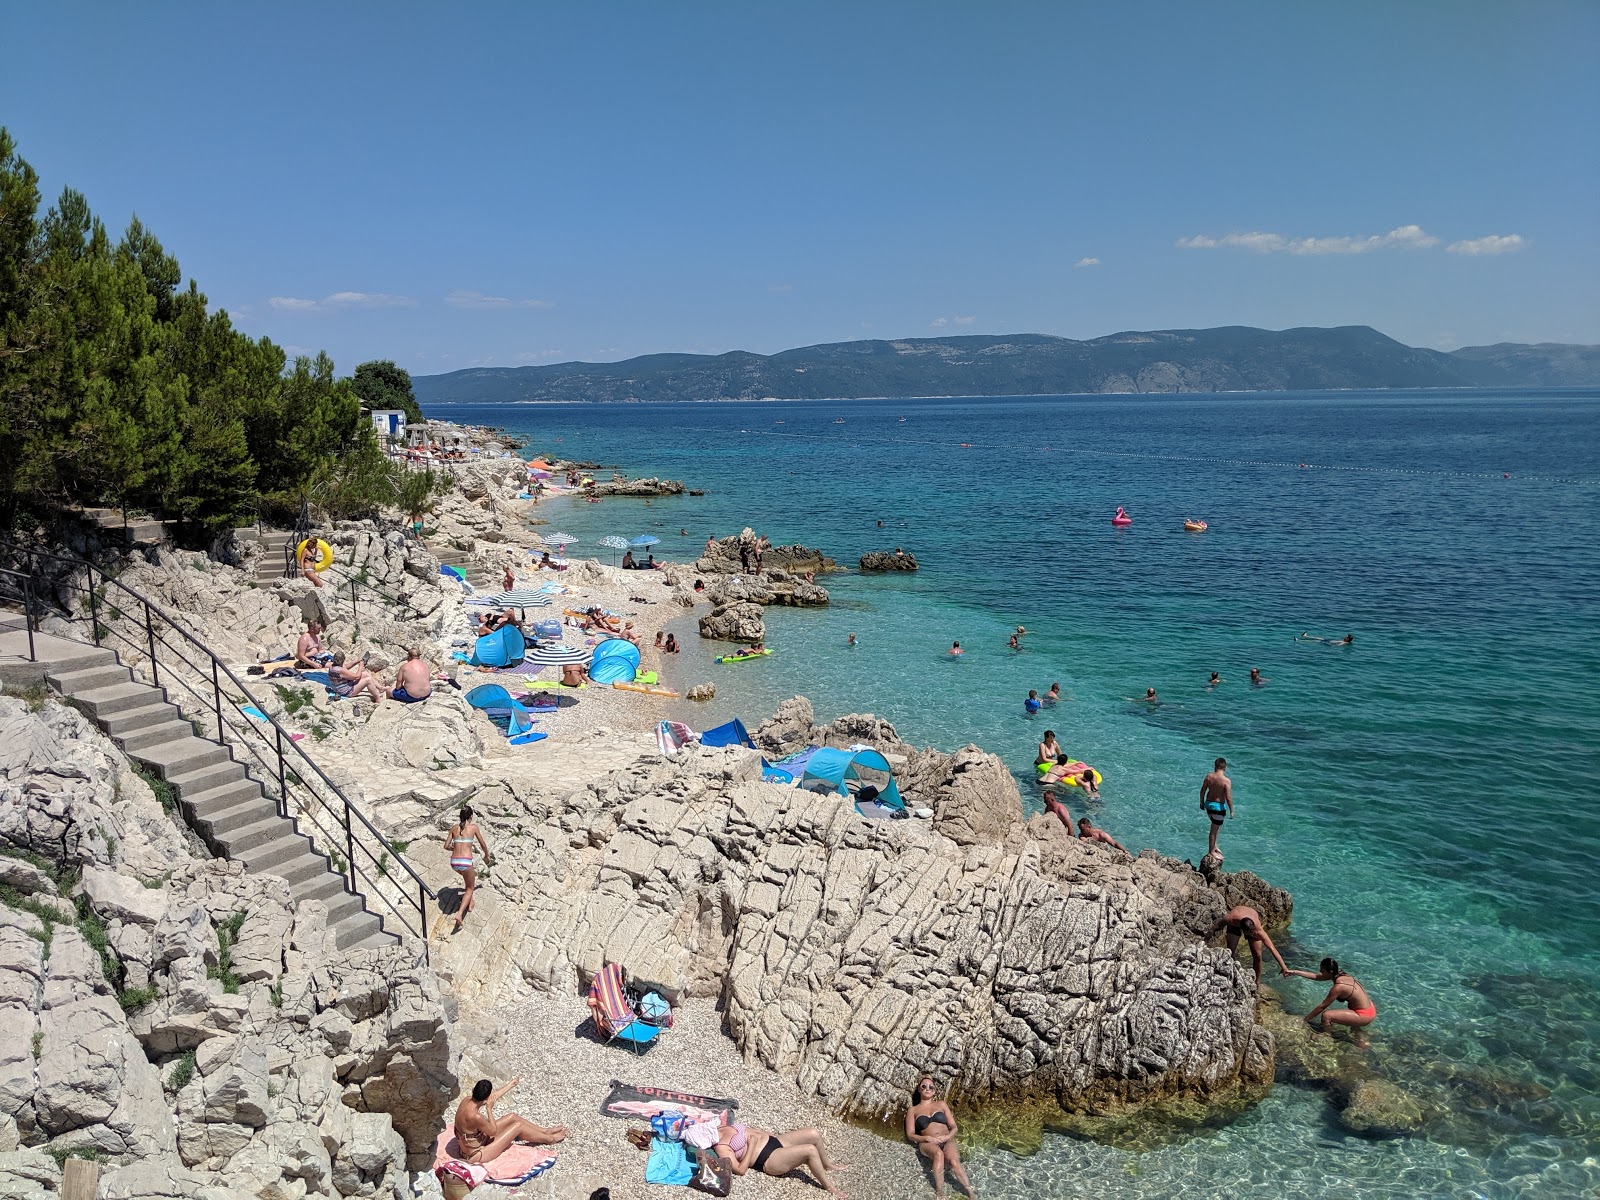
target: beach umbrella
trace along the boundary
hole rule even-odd
[[[598,545],[618,551],[627,549],[629,545],[628,541],[624,538],[618,535],[608,535],[599,539]]]
[[[538,589],[524,588],[516,588],[491,596],[475,597],[477,602],[500,607],[514,607],[518,608],[543,607],[551,605],[553,601],[550,595]]]
[[[553,477],[553,473],[547,470],[536,468],[530,468],[527,473],[529,479],[549,479]]]
[[[633,547],[640,548],[645,548],[659,543],[661,538],[651,535],[645,534],[632,539],[629,544]]]
[[[574,536],[561,532],[556,532],[544,536],[543,540],[545,544],[559,548],[563,548],[568,545],[582,540]]]
[[[527,652],[525,661],[534,664],[562,666],[570,664],[587,664],[592,654],[592,649],[585,647],[571,647],[558,643],[534,647]]]

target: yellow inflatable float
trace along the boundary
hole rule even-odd
[[[296,562],[303,561],[307,545],[314,545],[317,555],[317,559],[313,565],[315,570],[320,573],[324,571],[331,566],[334,560],[333,550],[327,542],[321,539],[305,539],[296,548]]]
[[[616,681],[611,684],[613,689],[629,691],[658,696],[673,698],[679,697],[679,692],[663,687],[630,682]]]

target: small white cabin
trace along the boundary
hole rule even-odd
[[[402,410],[385,409],[372,409],[370,415],[375,433],[381,441],[405,442],[407,433],[406,413]]]

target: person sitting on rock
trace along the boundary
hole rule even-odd
[[[1083,841],[1095,842],[1108,845],[1125,853],[1130,853],[1123,845],[1106,832],[1093,826],[1088,816],[1078,819],[1078,838]]]
[[[348,698],[364,692],[376,703],[381,700],[380,688],[376,677],[366,670],[364,662],[359,659],[351,663],[346,663],[346,655],[342,652],[336,652],[328,669],[331,686],[338,695]]]
[[[913,1091],[912,1100],[905,1117],[905,1135],[923,1156],[929,1159],[936,1197],[943,1198],[945,1194],[945,1175],[947,1166],[970,1198],[974,1193],[961,1161],[957,1138],[958,1126],[948,1103],[939,1096],[937,1085],[930,1077],[922,1077]]]
[[[332,660],[332,656],[324,648],[319,637],[323,628],[317,620],[311,620],[297,642],[294,658],[294,664],[297,669],[308,670],[319,670]]]
[[[1262,919],[1258,911],[1247,905],[1239,905],[1229,909],[1219,923],[1212,928],[1211,935],[1223,928],[1227,929],[1226,946],[1230,953],[1236,952],[1241,936],[1248,944],[1252,955],[1255,983],[1259,989],[1263,962],[1262,953],[1263,945],[1279,965],[1281,973],[1286,975],[1290,973],[1283,958],[1264,929]]]
[[[431,671],[428,663],[421,658],[421,650],[416,647],[407,648],[407,659],[398,668],[395,686],[391,693],[392,698],[403,703],[415,703],[426,699],[431,693]]]
[[[490,1163],[516,1141],[534,1145],[550,1145],[563,1141],[568,1129],[563,1125],[545,1128],[512,1113],[496,1118],[493,1113],[494,1103],[520,1083],[520,1075],[500,1089],[494,1089],[491,1080],[481,1079],[475,1083],[469,1096],[463,1099],[456,1110],[454,1121],[455,1136],[466,1162],[477,1165]]]
[[[720,1126],[717,1143],[708,1148],[727,1163],[734,1175],[742,1176],[752,1170],[779,1178],[799,1168],[805,1168],[830,1196],[843,1200],[843,1195],[833,1183],[827,1172],[845,1168],[846,1164],[831,1160],[818,1130],[809,1128],[782,1133],[770,1132],[741,1123]]]

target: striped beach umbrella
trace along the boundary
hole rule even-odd
[[[547,545],[560,548],[581,541],[578,537],[562,532],[556,532],[543,536],[543,542]]]
[[[563,644],[556,643],[534,647],[527,652],[525,661],[530,663],[559,666],[588,663],[592,655],[592,649],[585,647],[569,647]]]
[[[476,597],[477,602],[502,607],[511,607],[524,608],[549,606],[553,602],[551,596],[539,589],[525,588],[516,588],[490,596]]]

